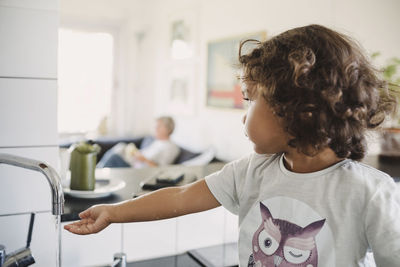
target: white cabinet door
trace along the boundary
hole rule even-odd
[[[124,224],[124,250],[127,255],[128,261],[134,261],[162,257],[176,254],[176,219],[170,219],[158,221]]]
[[[177,248],[179,254],[189,250],[199,248],[211,246],[223,243],[224,239],[225,220],[224,219],[224,209],[221,207],[207,211],[188,215],[177,218],[178,225],[177,227],[178,231],[177,236]]]
[[[54,80],[14,79],[10,79],[0,78],[0,123],[1,127],[0,136],[0,147],[42,146],[57,145],[57,87],[57,82]]]
[[[57,0],[0,0],[0,6],[14,7],[27,8],[33,9],[48,10],[58,10],[59,1]]]
[[[52,204],[51,190],[49,184],[43,174],[32,170],[18,168],[14,166],[0,164],[0,215],[34,211],[51,211],[51,202]],[[47,162],[51,167],[57,168],[58,162],[58,147],[39,147],[35,148],[16,148],[8,149],[0,148],[0,153],[7,153],[30,158]]]
[[[225,233],[224,239],[224,243],[231,243],[238,242],[239,232],[238,216],[233,214],[230,212],[226,210],[225,211],[225,225],[224,229]]]
[[[82,236],[73,234],[63,229],[61,234],[62,244],[62,266],[65,267],[90,266],[110,266],[113,260],[113,254],[121,252],[121,224],[113,224],[108,227],[99,233],[91,235],[86,235]],[[62,223],[62,227],[67,224],[68,223]]]
[[[227,242],[235,242],[237,239],[237,224],[235,215],[228,217],[224,208],[217,208],[212,210],[204,212],[188,215],[173,219],[150,222],[134,223],[124,225],[124,249],[130,262],[179,254],[187,251],[193,249],[217,245]]]
[[[9,7],[0,5],[0,77],[24,77],[47,78],[57,78],[57,49],[58,27],[58,11],[29,9]]]

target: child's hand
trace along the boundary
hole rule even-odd
[[[111,223],[110,215],[110,211],[111,205],[96,205],[80,213],[79,216],[82,220],[64,226],[64,230],[65,229],[75,234],[84,235],[91,234],[99,232],[105,228]]]

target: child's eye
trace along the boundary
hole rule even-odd
[[[245,109],[249,108],[252,102],[253,101],[249,98],[245,97],[243,97],[244,104],[244,108],[247,108]]]

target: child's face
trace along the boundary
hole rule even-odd
[[[246,114],[244,115],[243,120],[246,134],[253,143],[255,152],[262,154],[270,154],[287,151],[288,147],[288,142],[289,138],[287,133],[283,130],[282,123],[279,117],[274,114],[273,111],[264,98],[259,94],[257,94],[252,97],[248,97],[246,91],[244,91],[244,99],[249,98],[249,107]]]

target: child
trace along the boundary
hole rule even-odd
[[[67,230],[77,234],[97,233],[112,223],[147,221],[168,218],[211,209],[221,205],[239,216],[239,252],[240,266],[301,266],[305,267],[330,266],[365,266],[367,248],[371,248],[378,266],[400,266],[400,200],[396,185],[388,175],[359,162],[366,152],[365,130],[378,127],[393,107],[394,101],[389,97],[385,83],[378,78],[376,73],[355,43],[341,34],[319,25],[310,25],[285,32],[257,46],[250,54],[238,56],[243,70],[242,76],[244,97],[250,104],[243,121],[246,134],[253,144],[255,153],[226,165],[222,170],[187,186],[163,189],[132,200],[113,205],[102,205],[93,207],[81,213],[81,221],[65,226]]]

